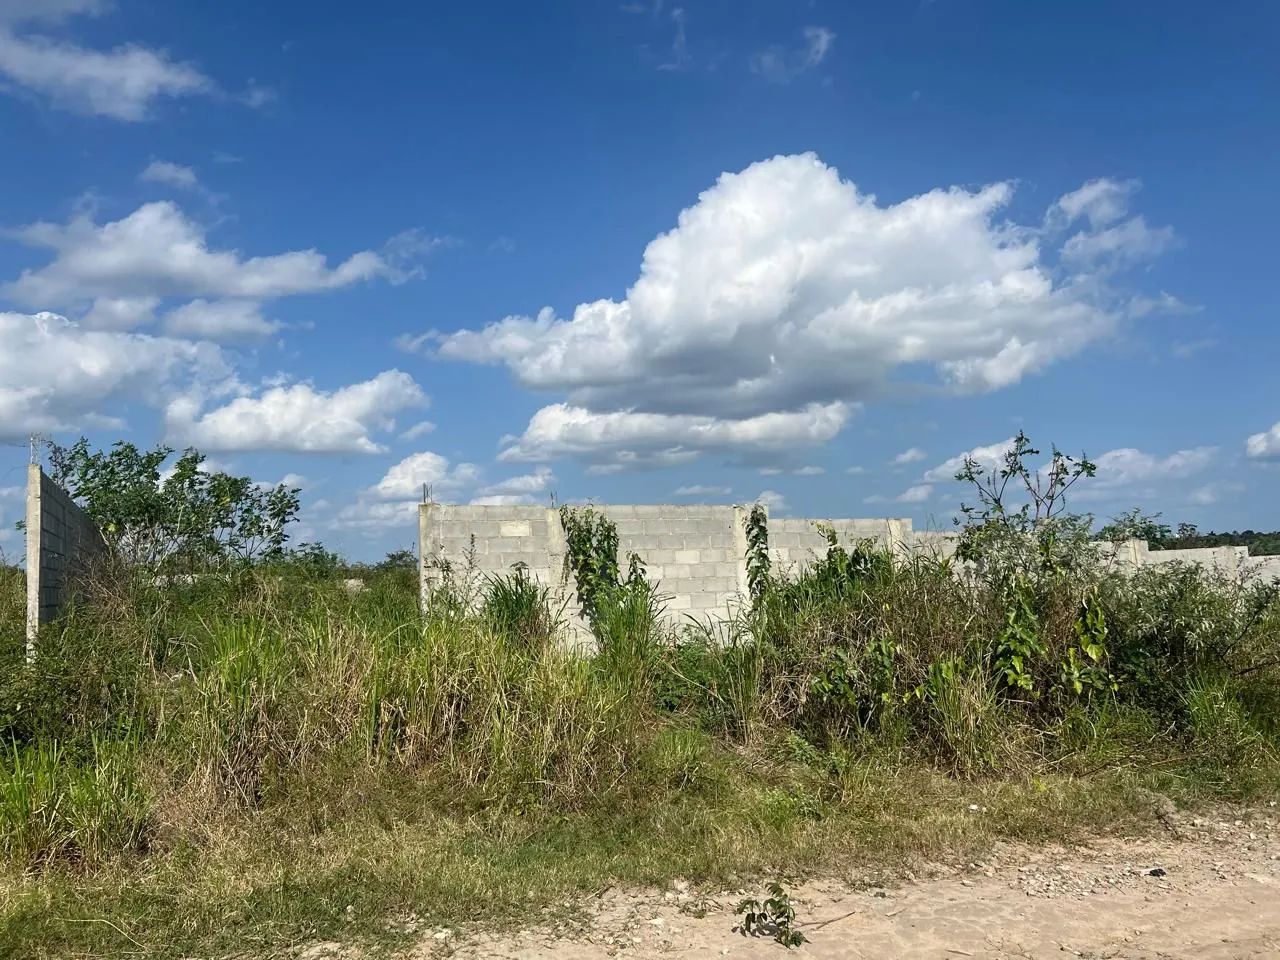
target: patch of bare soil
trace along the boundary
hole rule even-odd
[[[923,866],[891,883],[872,876],[809,882],[790,888],[799,928],[809,942],[790,951],[766,937],[747,937],[736,931],[735,906],[743,896],[763,897],[763,889],[702,892],[678,880],[665,892],[606,891],[570,920],[551,920],[514,934],[494,935],[423,927],[410,957],[502,958],[580,960],[603,958],[813,957],[818,958],[1057,958],[1280,958],[1280,810],[1274,803],[1247,810],[1218,810],[1214,815],[1193,818],[1166,811],[1161,835],[1141,838],[1108,837],[1076,847],[1002,845],[980,863]]]

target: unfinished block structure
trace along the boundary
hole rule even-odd
[[[595,508],[617,525],[620,566],[632,552],[643,560],[650,578],[659,582],[669,618],[719,619],[731,615],[748,594],[745,523],[750,506],[661,505],[604,505]],[[424,606],[446,570],[477,577],[507,574],[519,564],[564,606],[571,631],[583,634],[572,583],[565,577],[567,546],[558,510],[535,506],[421,504],[419,518],[421,598]],[[833,530],[842,544],[871,539],[899,556],[952,557],[958,540],[953,532],[914,531],[910,519],[830,519],[768,518],[769,552],[773,569],[789,573],[821,556],[828,546],[824,530]],[[1184,562],[1243,579],[1280,578],[1280,557],[1251,557],[1246,547],[1152,551],[1143,540],[1102,546],[1118,568],[1135,568],[1150,564]]]
[[[745,523],[750,506],[688,505],[606,505],[595,508],[617,526],[620,562],[633,552],[643,560],[650,578],[660,583],[669,616],[726,618],[747,594]],[[479,576],[507,574],[518,564],[563,602],[571,620],[576,612],[572,584],[565,581],[566,542],[558,510],[540,507],[421,504],[419,517],[420,569],[424,606],[433,587],[448,570]],[[897,551],[911,548],[911,520],[825,520],[775,519],[768,521],[772,563],[785,568],[802,564],[825,551],[827,544],[816,524],[830,524],[844,544],[857,539],[873,539]]]

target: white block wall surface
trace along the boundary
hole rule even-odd
[[[38,635],[39,627],[55,618],[69,599],[76,577],[87,569],[95,558],[101,556],[106,548],[100,532],[87,515],[68,494],[44,473],[38,464],[29,464],[26,511],[27,637],[30,652]]]
[[[841,545],[848,547],[868,539],[899,554],[909,549],[912,542],[912,521],[908,519],[819,519],[769,518],[769,542],[771,561],[779,571],[789,571],[801,568],[824,554],[828,548],[828,541],[818,527],[833,529]]]

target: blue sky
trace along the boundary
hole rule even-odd
[[[303,535],[367,559],[414,541],[412,500],[424,482],[445,500],[749,501],[761,496],[796,516],[902,516],[945,528],[961,498],[947,463],[968,450],[991,455],[1017,431],[1099,460],[1099,476],[1075,504],[1105,517],[1135,504],[1207,527],[1276,528],[1280,445],[1280,340],[1273,289],[1279,10],[1266,2],[1161,5],[735,0],[434,4],[164,4],[147,0],[0,0],[0,444],[0,525],[13,527],[28,434],[200,446],[218,464],[269,483],[288,477],[303,486]]]

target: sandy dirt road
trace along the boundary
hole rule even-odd
[[[925,866],[892,886],[830,881],[804,883],[791,888],[799,928],[810,942],[790,952],[769,939],[748,938],[734,932],[739,891],[700,892],[679,881],[663,892],[608,891],[594,901],[584,916],[498,937],[427,928],[411,956],[584,960],[611,957],[638,958],[924,958],[946,960],[969,957],[1016,958],[1280,958],[1280,808],[1266,805],[1246,811],[1220,811],[1208,817],[1171,817],[1162,835],[1140,839],[1109,838],[1074,848],[1002,846],[979,864]]]

